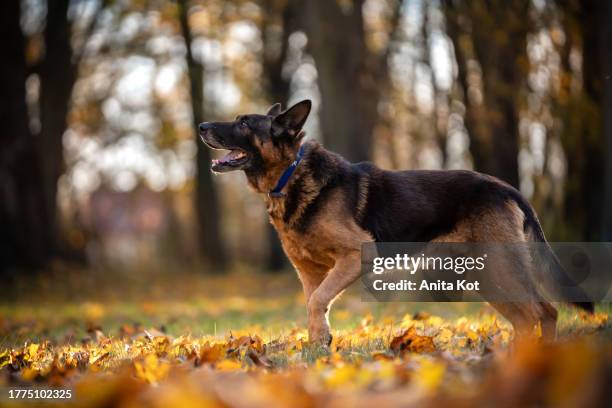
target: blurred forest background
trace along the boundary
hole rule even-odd
[[[287,270],[287,263],[268,221],[262,199],[247,189],[242,173],[215,177],[209,170],[211,152],[200,143],[194,130],[200,121],[232,118],[239,113],[263,112],[272,102],[291,103],[306,97],[313,99],[315,108],[307,125],[307,134],[353,161],[370,160],[388,169],[433,168],[470,168],[497,176],[518,187],[537,209],[550,241],[612,241],[612,2],[601,0],[437,0],[250,0],[205,1],[117,0],[9,0],[0,4],[1,89],[0,174],[0,281],[6,282],[24,271],[35,273],[74,264],[119,269],[185,268],[205,273],[221,273],[242,262],[268,271]]]

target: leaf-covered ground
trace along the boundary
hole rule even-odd
[[[337,302],[331,315],[334,339],[329,349],[307,343],[304,301],[294,276],[235,274],[223,278],[155,279],[155,284],[125,280],[101,286],[95,276],[88,282],[53,284],[30,282],[15,291],[20,294],[0,306],[0,404],[32,404],[6,399],[7,388],[66,387],[75,390],[71,406],[231,407],[296,406],[472,406],[476,404],[511,406],[595,406],[605,403],[612,374],[612,353],[608,307],[599,306],[596,315],[588,316],[566,308],[561,311],[558,343],[551,345],[536,343],[511,343],[512,332],[508,324],[484,304],[362,303],[358,291],[350,291]]]

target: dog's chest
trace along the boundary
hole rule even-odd
[[[284,250],[289,258],[295,262],[305,261],[312,262],[332,268],[335,262],[335,255],[333,249],[333,245],[329,245],[326,240],[321,239],[317,239],[317,231],[316,227],[308,230],[307,232],[300,232],[289,226],[280,219],[271,216],[270,219],[278,234]]]

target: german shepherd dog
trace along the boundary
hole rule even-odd
[[[471,171],[385,171],[369,163],[353,164],[311,140],[302,143],[304,133],[302,129],[311,109],[311,102],[306,99],[282,112],[280,104],[273,105],[265,115],[255,114],[242,115],[230,122],[207,122],[199,125],[200,137],[212,149],[230,150],[227,155],[212,162],[212,170],[217,173],[241,170],[245,172],[248,184],[266,200],[270,220],[280,236],[284,250],[299,275],[307,303],[309,340],[326,344],[331,341],[328,314],[332,302],[345,289],[359,278],[361,271],[361,245],[366,242],[546,242],[541,226],[533,209],[517,190],[496,178]],[[544,301],[519,303],[490,302],[514,327],[516,336],[531,335],[539,323],[543,338],[554,339],[556,330],[557,311],[553,305]],[[496,271],[495,279],[503,290],[505,284],[519,285],[528,293],[536,291],[528,257],[509,261],[512,267]],[[580,307],[592,311],[593,303],[576,303]]]

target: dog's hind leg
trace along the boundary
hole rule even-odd
[[[491,277],[503,290],[503,296],[507,296],[507,301],[499,301],[502,299],[491,299],[491,305],[512,323],[515,330],[515,338],[533,337],[537,335],[537,326],[540,325],[543,340],[550,341],[555,340],[556,332],[557,310],[541,297],[532,280],[532,264],[522,246],[514,247],[510,245],[508,250],[502,250],[499,258],[489,257],[491,269],[495,274]]]
[[[495,299],[489,299],[491,305],[510,321],[515,331],[515,338],[535,338],[537,334],[537,328],[539,323],[542,333],[542,337],[546,340],[553,340],[556,332],[556,310],[552,305],[542,299],[534,282],[534,266],[529,250],[525,244],[526,240],[523,228],[524,215],[514,203],[508,203],[505,208],[492,208],[481,213],[481,217],[473,222],[473,231],[475,242],[492,243],[490,247],[494,254],[488,258],[488,270],[494,273],[484,275],[487,285],[492,288],[496,287],[501,289]]]
[[[515,331],[515,339],[537,338],[537,328],[539,323],[541,330],[542,340],[549,342],[554,340],[556,336],[557,311],[549,302],[489,302],[492,306],[506,318],[510,321]]]
[[[319,286],[312,294],[308,302],[308,316],[309,324],[308,328],[310,341],[318,342],[324,345],[329,345],[332,339],[329,328],[328,314],[332,303],[347,287],[359,278],[361,269],[361,263],[360,252],[357,250],[352,250],[343,256],[338,258],[334,266]]]
[[[515,332],[515,339],[535,339],[537,336],[537,326],[541,321],[542,309],[539,303],[535,302],[488,302],[511,323]],[[542,327],[544,334],[544,324]],[[547,330],[549,330],[550,326],[547,326]]]
[[[491,288],[500,288],[495,294],[492,290],[489,294],[491,305],[510,321],[515,331],[515,338],[534,338],[537,334],[537,326],[541,321],[543,334],[549,336],[551,329],[551,325],[548,316],[547,310],[532,281],[530,271],[531,263],[525,251],[519,246],[501,244],[498,250],[491,250],[488,258],[487,273],[482,278],[482,285]]]

